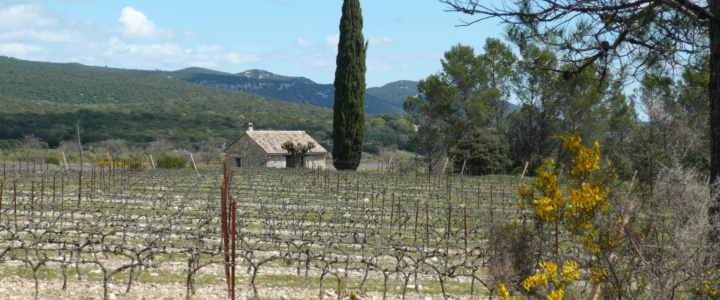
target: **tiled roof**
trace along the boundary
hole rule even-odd
[[[286,141],[290,140],[294,143],[306,144],[311,141],[316,146],[307,153],[327,153],[327,150],[325,149],[304,131],[247,131],[246,134],[262,147],[268,154],[287,154],[288,152],[281,148]]]

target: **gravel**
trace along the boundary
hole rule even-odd
[[[69,279],[67,290],[62,290],[62,280],[55,279],[41,280],[38,289],[39,299],[75,299],[88,300],[103,299],[103,291],[101,282],[81,281]],[[179,283],[162,284],[152,283],[134,283],[130,292],[125,294],[126,285],[118,283],[109,283],[109,299],[141,299],[145,300],[158,299],[185,299],[185,286]],[[13,275],[0,279],[0,299],[33,299],[35,290],[33,280]],[[261,299],[319,299],[318,290],[314,289],[278,288],[258,288]],[[227,299],[226,285],[198,285],[196,291],[196,295],[189,297],[193,299]],[[427,300],[442,299],[442,295],[428,295],[412,293],[407,293],[406,299],[417,300]],[[252,295],[252,288],[247,286],[237,286],[236,299],[249,299]],[[361,299],[382,299],[382,292],[371,292],[362,296]],[[337,299],[337,295],[331,289],[325,290],[324,300]],[[401,295],[393,294],[388,294],[388,299],[402,299]],[[453,297],[453,299],[486,299],[476,297]]]

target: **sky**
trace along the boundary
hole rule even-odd
[[[27,60],[66,63],[70,62],[117,68],[172,71],[190,67],[201,67],[232,73],[253,69],[263,69],[280,75],[305,77],[322,84],[332,84],[334,77],[342,0],[144,0],[140,1],[128,0],[0,0],[0,55]],[[463,27],[461,20],[473,20],[457,13],[445,12],[445,5],[436,0],[361,0],[364,23],[363,34],[369,42],[366,81],[368,87],[375,87],[399,80],[419,80],[440,71],[442,54],[456,44],[473,46],[478,54],[488,37],[503,38],[503,26],[495,19]]]

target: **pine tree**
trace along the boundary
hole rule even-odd
[[[335,94],[333,125],[333,156],[335,168],[339,170],[356,170],[360,162],[364,135],[364,117],[365,75],[366,67],[365,62],[367,46],[362,33],[363,22],[359,0],[344,0],[342,8],[342,16],[340,22],[340,33],[336,63],[337,67],[334,80]]]

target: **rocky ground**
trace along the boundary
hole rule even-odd
[[[62,290],[63,280],[41,280],[38,290],[39,299],[77,299],[88,300],[103,299],[103,291],[101,283],[75,280],[68,280],[67,290]],[[109,299],[141,299],[145,300],[158,299],[185,299],[185,287],[179,283],[165,284],[143,283],[134,283],[130,292],[125,293],[126,286],[122,284],[109,284]],[[35,290],[33,279],[16,276],[11,276],[0,279],[0,299],[33,299]],[[259,288],[260,299],[319,299],[318,290],[286,288],[274,288],[270,289]],[[196,294],[189,299],[227,299],[227,293],[224,285],[202,285],[197,287]],[[252,297],[252,288],[245,286],[237,288],[236,299],[248,299]],[[405,299],[427,300],[442,299],[442,295],[421,295],[408,293]],[[382,293],[372,292],[362,295],[361,299],[382,299]],[[324,299],[337,299],[337,295],[330,289],[325,291]],[[485,297],[468,297],[452,298],[455,299],[485,299]],[[401,295],[388,295],[388,299],[402,299]]]

